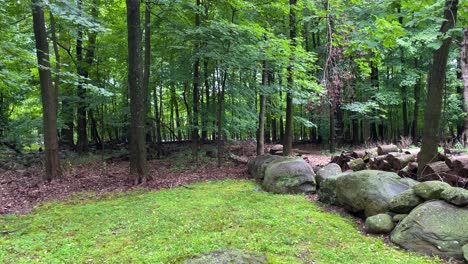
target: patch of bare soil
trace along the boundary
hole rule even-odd
[[[72,167],[65,171],[64,176],[49,183],[43,181],[41,177],[41,170],[37,168],[26,171],[9,171],[0,173],[0,214],[24,214],[28,213],[37,205],[43,202],[49,201],[66,199],[75,193],[84,192],[95,192],[98,196],[110,192],[123,192],[132,190],[136,188],[145,188],[153,190],[173,188],[190,183],[201,181],[229,179],[246,179],[249,177],[245,165],[235,166],[198,168],[198,169],[179,171],[171,170],[171,164],[167,162],[153,160],[149,162],[149,169],[152,180],[137,186],[133,186],[128,182],[129,168],[129,162],[120,162],[111,164],[107,164],[105,172],[103,169],[102,163],[98,161],[82,165]]]

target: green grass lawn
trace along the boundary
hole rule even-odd
[[[140,191],[129,194],[113,194],[97,199],[86,199],[86,194],[66,202],[47,203],[28,216],[0,216],[0,263],[177,263],[189,257],[212,250],[224,248],[236,248],[262,252],[267,255],[269,263],[435,263],[434,259],[415,255],[384,244],[381,238],[367,237],[360,233],[354,221],[333,213],[324,212],[322,208],[310,202],[300,195],[274,195],[258,190],[256,184],[250,181],[225,180],[227,181],[199,183],[183,188],[153,192]],[[15,231],[8,234],[1,234],[6,230]]]

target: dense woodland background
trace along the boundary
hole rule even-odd
[[[263,150],[263,142],[285,144],[285,155],[290,154],[292,141],[321,143],[333,153],[336,146],[365,144],[380,141],[419,145],[425,133],[433,146],[421,149],[430,157],[439,143],[455,148],[464,148],[468,135],[468,63],[466,55],[468,46],[468,5],[467,1],[345,0],[296,1],[234,0],[156,0],[152,1],[88,0],[13,1],[0,0],[0,28],[0,141],[4,146],[19,152],[42,149],[46,151],[45,178],[50,179],[61,175],[58,149],[69,149],[80,153],[129,143],[132,174],[136,183],[146,177],[146,155],[163,156],[165,142],[191,141],[195,160],[200,144],[208,142],[219,142],[218,157],[222,163],[222,146],[232,140],[257,139],[259,155]]]

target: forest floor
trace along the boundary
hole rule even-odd
[[[28,213],[36,206],[44,202],[67,199],[75,194],[85,192],[92,193],[95,197],[111,192],[126,192],[141,188],[152,190],[165,189],[170,189],[195,182],[211,180],[232,179],[249,179],[246,166],[242,164],[236,164],[227,160],[222,168],[216,167],[216,159],[205,156],[206,149],[213,149],[208,145],[200,151],[198,165],[192,162],[190,149],[179,150],[162,159],[149,161],[149,173],[153,180],[137,186],[133,186],[127,181],[129,173],[129,162],[118,160],[104,163],[98,155],[91,155],[84,158],[66,160],[62,162],[63,172],[63,177],[48,183],[42,180],[42,168],[38,166],[23,170],[13,170],[0,173],[0,214],[23,214]],[[303,156],[314,166],[324,165],[330,162],[330,156],[324,155],[315,146],[303,146],[310,150],[311,154]],[[228,149],[233,153],[240,156],[249,157],[254,154],[255,146],[244,143],[240,145],[229,146]]]

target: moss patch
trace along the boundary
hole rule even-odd
[[[181,188],[156,192],[141,192],[124,195],[108,196],[95,200],[75,200],[68,202],[48,203],[26,216],[0,216],[0,232],[8,229],[11,233],[0,234],[0,263],[135,263],[178,263],[188,258],[211,251],[224,248],[233,248],[264,253],[270,263],[358,263],[433,263],[434,259],[419,256],[385,245],[381,239],[362,236],[353,220],[331,213],[324,212],[320,207],[308,201],[301,195],[275,195],[260,191],[252,181],[229,180],[225,181],[199,183],[190,185],[191,189]]]

